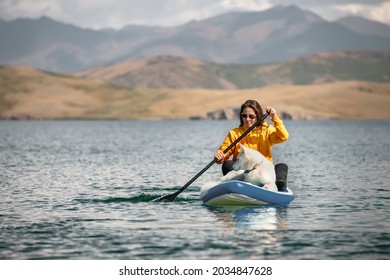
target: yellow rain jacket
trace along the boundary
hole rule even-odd
[[[276,115],[271,119],[274,123],[274,125],[269,125],[264,121],[262,125],[255,128],[242,139],[239,143],[240,143],[247,147],[257,150],[272,162],[272,155],[271,151],[272,147],[276,144],[282,143],[288,139],[289,135],[284,125],[282,120]],[[247,130],[243,127],[238,127],[230,130],[223,143],[218,149],[223,151]],[[233,161],[236,161],[238,155],[240,151],[239,144],[229,150],[225,155],[225,161],[229,159],[233,154]]]

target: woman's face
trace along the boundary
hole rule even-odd
[[[245,128],[247,129],[253,125],[257,120],[257,116],[254,110],[250,107],[246,107],[241,114],[241,117],[243,121],[244,127]]]

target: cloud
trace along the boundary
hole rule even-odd
[[[232,10],[263,10],[272,6],[268,0],[169,0],[160,1],[152,0],[113,0],[109,1],[103,0],[69,0],[65,1],[59,0],[39,0],[35,1],[27,0],[2,0],[0,3],[0,18],[10,20],[21,17],[32,18],[37,18],[41,16],[46,16],[64,22],[72,23],[83,27],[96,28],[102,28],[106,27],[119,28],[129,24],[150,25],[163,25],[165,26],[183,24],[192,20],[199,20]]]
[[[322,1],[314,0],[166,0],[162,1],[158,0],[69,0],[65,1],[61,0],[0,0],[0,19],[9,20],[22,17],[27,18],[37,18],[41,16],[46,16],[65,23],[71,23],[86,28],[120,28],[129,24],[172,26],[186,23],[192,20],[200,20],[230,11],[261,11],[276,5],[296,5],[309,10],[329,20],[333,20],[339,17],[351,14],[363,16],[390,24],[390,0],[326,0]]]
[[[342,5],[335,5],[336,9],[345,13],[348,14],[365,17],[369,18],[373,20],[378,21],[385,23],[390,24],[390,0],[389,2],[385,2],[376,4],[377,5],[363,4],[354,4],[354,3]]]
[[[219,1],[221,6],[225,8],[227,10],[264,10],[271,7],[272,5],[271,0],[249,0],[245,1],[239,0],[223,0]]]

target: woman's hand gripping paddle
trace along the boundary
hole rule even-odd
[[[177,196],[196,180],[199,177],[215,163],[216,163],[215,157],[212,161],[197,174],[188,182],[182,187],[179,190],[174,193],[169,195],[163,196],[154,200],[159,202],[162,201],[167,201],[171,202],[175,200]],[[228,147],[222,152],[224,153],[228,152],[231,148],[232,148],[243,138],[251,131],[263,121],[266,119],[269,114],[268,112],[263,115],[262,115],[260,119],[249,128],[239,137]]]

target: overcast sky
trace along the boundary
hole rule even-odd
[[[321,16],[328,21],[347,15],[357,15],[385,23],[390,25],[390,0],[0,0],[0,19],[9,21],[18,18],[37,18],[44,15],[58,21],[69,23],[82,27],[95,29],[104,28],[120,28],[129,24],[171,26],[183,24],[192,20],[199,20],[230,11],[261,11],[276,5],[288,5],[295,4],[303,9],[309,10]]]

